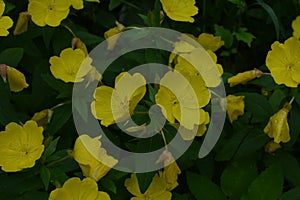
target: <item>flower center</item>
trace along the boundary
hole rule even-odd
[[[294,65],[295,64],[291,63],[287,65],[286,69],[288,70],[292,70],[292,69]]]

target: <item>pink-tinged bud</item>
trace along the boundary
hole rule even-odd
[[[6,83],[7,79],[6,76],[7,78],[7,65],[3,64],[0,64],[0,75],[5,83]]]

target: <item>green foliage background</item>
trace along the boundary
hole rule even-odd
[[[277,40],[282,42],[292,35],[291,23],[300,13],[300,3],[296,0],[196,0],[199,11],[194,23],[175,22],[165,17],[163,23],[159,23],[161,6],[158,0],[102,0],[100,4],[86,2],[83,10],[72,10],[69,16],[62,24],[69,26],[73,31],[87,46],[90,51],[104,39],[104,32],[115,26],[116,20],[127,26],[159,26],[197,35],[204,32],[220,35],[225,42],[225,46],[218,50],[218,63],[222,64],[225,72],[223,76],[227,94],[245,95],[245,114],[232,124],[227,119],[220,139],[213,151],[206,158],[198,159],[198,151],[203,138],[197,138],[189,149],[177,162],[183,172],[179,177],[179,187],[172,191],[174,200],[202,199],[209,200],[223,199],[262,200],[295,200],[300,199],[299,135],[300,131],[299,121],[300,117],[300,92],[298,88],[289,89],[281,85],[276,85],[271,76],[264,76],[245,85],[230,88],[227,82],[227,78],[239,72],[256,68],[266,71],[265,59],[271,44]],[[83,177],[78,164],[72,159],[64,159],[68,150],[73,149],[74,141],[78,137],[74,125],[71,106],[72,84],[66,84],[52,76],[49,69],[49,59],[71,45],[72,35],[63,26],[55,27],[39,27],[30,21],[27,32],[18,36],[10,35],[0,39],[0,62],[16,68],[25,74],[30,87],[19,93],[10,93],[9,86],[0,79],[0,130],[4,130],[6,124],[10,122],[24,122],[32,117],[34,113],[57,105],[63,102],[66,104],[54,109],[54,114],[44,134],[45,138],[49,144],[41,159],[34,168],[15,173],[6,173],[0,170],[0,199],[39,200],[47,199],[50,192],[70,177],[76,176]],[[289,117],[291,140],[274,154],[264,152],[264,146],[270,139],[262,131],[271,116],[294,96],[296,100],[293,104]],[[113,85],[114,77],[129,66],[155,61],[166,64],[168,60],[168,53],[159,54],[148,50],[125,56],[126,66],[121,67],[118,61],[104,76],[103,82],[108,85]],[[130,176],[126,173],[112,170],[98,183],[100,189],[109,193],[112,199],[129,199],[131,196],[124,186],[124,180]],[[26,11],[28,3],[26,0],[6,0],[6,14],[16,22],[19,12]],[[154,173],[139,174],[140,187],[142,191],[147,188]],[[123,144],[121,139],[113,136],[118,133],[118,128],[112,127],[107,130],[116,144]],[[145,141],[129,144],[125,147],[137,151],[143,150]],[[150,150],[158,146],[147,145]],[[168,135],[168,140],[173,137]]]

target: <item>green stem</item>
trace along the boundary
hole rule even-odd
[[[56,160],[46,165],[46,167],[50,167],[64,161],[70,158],[71,158],[68,154],[67,156],[60,158],[62,159]]]

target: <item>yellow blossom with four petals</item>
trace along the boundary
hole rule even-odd
[[[3,171],[8,172],[16,172],[26,168],[30,168],[35,165],[35,161],[39,159],[44,151],[43,138],[43,128],[38,126],[35,121],[29,120],[22,126],[16,123],[12,122],[5,126],[5,131],[0,132],[0,165]]]
[[[68,49],[64,49],[60,54],[60,57],[56,56],[51,57],[49,61],[51,65],[50,68],[51,73],[52,73],[55,78],[60,79],[67,83],[68,82],[80,82],[84,80],[84,78],[83,77],[87,75],[92,68],[91,63],[92,63],[92,59],[90,57],[86,57],[84,52],[80,49],[76,49],[74,50],[71,48],[66,48]]]
[[[72,199],[81,200],[110,200],[110,197],[106,192],[98,191],[98,186],[96,182],[92,179],[90,178],[86,178],[81,181],[80,178],[74,177],[69,179],[68,179],[61,188],[58,188],[54,190],[50,193],[49,200],[74,200]]]
[[[115,89],[107,86],[101,86],[97,88],[94,94],[94,100],[91,105],[92,112],[95,118],[101,120],[101,124],[107,127],[112,124],[123,121],[129,118],[133,113],[135,108],[146,92],[146,81],[144,77],[140,74],[136,73],[132,75],[127,72],[123,72],[117,76],[115,80]]]

